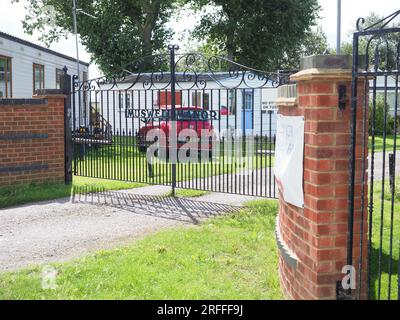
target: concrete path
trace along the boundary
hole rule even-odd
[[[374,180],[377,181],[381,181],[383,177],[383,163],[384,157],[385,159],[385,179],[389,179],[389,154],[394,152],[393,151],[385,153],[387,154],[385,158],[383,153],[384,152],[379,152],[375,153],[374,158]],[[396,154],[396,162],[395,173],[396,177],[400,177],[400,149]],[[371,174],[372,162],[372,156],[370,153],[369,158],[369,174]]]
[[[255,196],[273,198],[278,197],[278,190],[275,184],[275,179],[272,167],[265,167],[252,170],[246,170],[246,169],[236,172],[206,177],[204,178],[193,179],[188,181],[177,182],[177,186],[183,188],[189,188],[198,189],[215,192],[233,193],[248,196]]]
[[[203,220],[210,217],[238,210],[243,203],[254,198],[243,196],[220,194],[212,194],[194,199],[174,199],[163,196],[171,189],[168,187],[152,186],[141,188],[121,191],[103,192],[85,195],[75,194],[70,198],[32,204],[20,207],[0,210],[0,271],[13,270],[31,265],[68,260],[101,249],[112,248],[157,231],[178,226],[196,225]]]

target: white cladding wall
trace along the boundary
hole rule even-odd
[[[92,94],[91,99],[91,105],[96,107],[99,112],[111,125],[115,134],[121,133],[130,134],[135,134],[139,128],[145,125],[142,121],[139,124],[139,119],[133,119],[125,117],[126,108],[133,109],[158,109],[158,100],[159,90],[144,90],[138,86],[125,90],[124,85],[120,85],[118,90],[108,90],[108,86],[103,86],[97,95]],[[260,89],[245,89],[251,92],[253,91],[254,107],[249,111],[253,114],[252,118],[254,126],[254,134],[266,136],[274,136],[276,132],[277,110],[275,104],[277,97],[277,89],[267,87]],[[210,101],[209,110],[219,110],[223,106],[228,106],[228,102],[230,94],[229,90],[220,86],[218,83],[209,83],[206,90],[182,90],[182,106],[190,106],[195,105],[193,97],[197,92],[201,95],[208,94]],[[234,130],[235,128],[239,130],[243,129],[243,117],[252,117],[242,109],[244,88],[234,89],[236,97],[236,102],[237,108],[236,115],[220,116],[220,120],[212,122],[214,128],[223,131],[228,128]],[[270,117],[268,110],[273,111]]]
[[[45,89],[56,89],[56,69],[62,69],[66,66],[70,75],[77,74],[77,66],[76,62],[52,54],[11,40],[0,37],[0,55],[6,56],[12,58],[12,74],[13,98],[30,98],[33,94],[33,63],[44,65],[45,69]],[[83,76],[83,72],[88,72],[88,66],[81,64],[81,76]]]

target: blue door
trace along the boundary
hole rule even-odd
[[[243,97],[242,118],[242,127],[243,133],[247,133],[245,134],[252,133],[248,131],[250,131],[254,129],[254,90],[250,89],[246,89],[244,90],[243,91]]]

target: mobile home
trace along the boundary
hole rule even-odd
[[[228,130],[261,136],[274,137],[276,130],[276,120],[277,110],[275,103],[277,96],[277,88],[272,82],[255,79],[249,79],[246,83],[242,83],[227,72],[220,72],[211,74],[206,73],[198,75],[183,73],[176,73],[176,88],[175,105],[185,107],[197,107],[207,111],[218,112],[218,117],[210,120],[214,129],[220,132]],[[131,110],[153,110],[170,108],[171,100],[170,76],[168,72],[163,74],[152,74],[130,75],[122,81],[110,84],[104,83],[98,85],[98,89],[90,95],[90,104],[100,117],[107,121],[111,128],[114,135],[135,135],[140,128],[146,124],[146,120],[129,116]],[[83,124],[76,124],[77,128]]]
[[[63,73],[63,68],[67,66],[69,75],[77,75],[77,60],[73,58],[33,43],[2,32],[0,32],[0,98],[28,98],[32,96],[36,90],[45,89],[60,89],[60,77]],[[85,62],[80,61],[80,73],[81,79],[88,79],[89,75],[89,64]]]

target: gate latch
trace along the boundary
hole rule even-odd
[[[346,107],[347,94],[346,96],[347,89],[346,85],[339,85],[338,90],[338,99],[339,97],[338,106],[340,111],[345,111]]]

